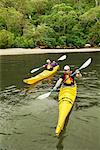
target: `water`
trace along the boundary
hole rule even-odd
[[[39,82],[36,86],[29,86],[24,84],[22,80],[31,76],[30,71],[33,67],[38,67],[45,63],[45,59],[49,58],[53,60],[57,60],[62,54],[46,54],[38,55],[4,56],[0,56],[0,62],[1,66],[0,71],[0,150],[61,150],[100,150],[100,89],[100,64],[99,57],[100,53],[79,53],[67,54],[68,56],[67,60],[60,62],[61,70],[66,63],[70,64],[71,68],[78,66],[78,67],[90,57],[94,58],[93,59],[92,64],[87,68],[82,71],[83,76],[81,80],[77,80],[78,88],[78,92],[76,101],[72,111],[69,117],[66,121],[66,125],[62,133],[58,139],[55,135],[55,128],[57,124],[58,111],[57,92],[53,93],[49,98],[42,100],[38,100],[37,97],[39,95],[49,91],[54,85],[57,80],[61,74],[60,72],[52,79],[51,83],[48,81]]]

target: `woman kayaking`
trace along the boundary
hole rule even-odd
[[[74,86],[75,82],[74,78],[77,77],[78,78],[82,77],[82,74],[80,73],[81,72],[76,69],[75,72],[77,72],[73,75],[75,76],[71,76],[72,72],[69,66],[67,65],[65,66],[64,67],[64,72],[62,76],[60,77],[55,86],[54,90],[56,90],[61,84],[62,82],[62,86]]]
[[[47,70],[52,71],[54,67],[58,65],[54,60],[52,63],[50,59],[48,59],[46,60],[47,64],[43,65],[43,69],[44,68]]]

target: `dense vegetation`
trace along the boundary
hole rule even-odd
[[[15,47],[30,48],[38,47],[51,48],[73,48],[77,47],[78,48],[83,47],[87,43],[91,45],[92,46],[98,46],[100,43],[100,1],[98,0],[0,0],[0,48],[11,48]]]

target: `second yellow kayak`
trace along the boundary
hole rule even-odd
[[[54,75],[57,71],[59,69],[59,65],[55,67],[54,67],[52,71],[46,70],[45,70],[39,74],[35,76],[28,79],[24,79],[23,82],[29,84],[33,84],[39,81],[47,78]]]
[[[66,118],[71,110],[72,107],[76,98],[77,91],[77,87],[75,84],[74,86],[66,87],[62,87],[60,88],[59,97],[59,112],[58,123],[56,128],[56,132],[55,130],[57,136],[59,136],[59,135],[63,129],[65,122]]]

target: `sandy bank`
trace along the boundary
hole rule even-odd
[[[100,51],[100,48],[90,48],[76,49],[38,49],[40,48],[30,49],[17,48],[14,48],[10,49],[0,49],[0,55],[15,55],[30,54],[35,54],[50,53],[70,53],[75,52],[73,53],[78,52],[96,52]]]

